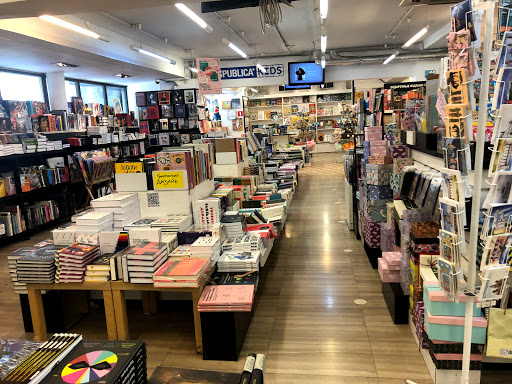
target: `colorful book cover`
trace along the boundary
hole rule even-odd
[[[132,247],[132,248],[129,253],[130,255],[145,256],[154,256],[154,255],[162,250],[167,248],[167,244],[163,243],[151,242],[152,243],[146,242],[142,242],[144,243],[140,243],[136,246]]]
[[[176,279],[184,279],[197,276],[205,267],[205,266],[209,265],[210,261],[209,259],[204,259],[189,258],[178,261],[177,263],[173,268],[167,271],[166,276]]]

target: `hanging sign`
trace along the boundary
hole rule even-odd
[[[222,89],[220,71],[220,59],[216,58],[196,58],[196,67],[198,70],[198,85],[200,94],[222,94]]]
[[[254,78],[277,77],[284,76],[285,72],[284,69],[284,65],[280,64],[274,64],[270,65],[262,65],[267,71],[263,72],[255,66],[232,67],[226,68],[222,68],[221,70],[222,80],[228,80]]]

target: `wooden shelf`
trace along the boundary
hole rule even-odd
[[[333,119],[344,116],[340,114],[335,114],[333,115],[329,115],[317,116],[317,119],[325,119],[323,118],[329,119],[329,118]]]

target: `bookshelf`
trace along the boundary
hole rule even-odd
[[[25,229],[14,234],[15,229],[13,227],[13,235],[0,237],[0,246],[24,239],[29,239],[33,235],[50,227],[61,221],[68,220],[74,212],[73,200],[70,195],[70,180],[50,184],[24,192],[21,181],[22,174],[20,168],[37,165],[46,165],[47,158],[60,157],[64,158],[64,167],[68,169],[67,173],[70,178],[68,159],[69,149],[41,152],[6,156],[2,157],[0,163],[0,171],[3,175],[12,174],[15,194],[3,196],[0,200],[0,212],[11,212],[11,223],[15,220],[14,216],[20,216],[16,220]],[[46,205],[50,200],[55,203]]]
[[[325,91],[304,93],[299,95],[295,94],[283,96],[279,94],[253,97],[249,99],[248,104],[250,131],[261,125],[270,125],[275,128],[284,123],[286,118],[303,115],[311,119],[313,122],[333,120],[333,125],[338,118],[343,115],[336,113],[338,103],[348,104],[352,104],[352,90],[336,90],[334,91]],[[319,141],[319,134],[325,139],[325,134],[329,135],[336,128],[328,129],[319,129],[317,126],[316,133],[316,152],[333,152],[335,149],[334,143],[329,139],[326,141]],[[277,114],[278,118],[264,119],[266,111],[268,115]],[[327,107],[329,115],[322,115]],[[279,143],[284,142],[279,139]],[[274,135],[278,137],[281,135]]]

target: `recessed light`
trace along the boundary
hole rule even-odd
[[[63,67],[76,68],[80,66],[72,64],[68,63],[60,62],[56,62],[51,64],[56,65],[60,67]]]
[[[120,73],[112,75],[119,78],[129,78],[132,76]]]

